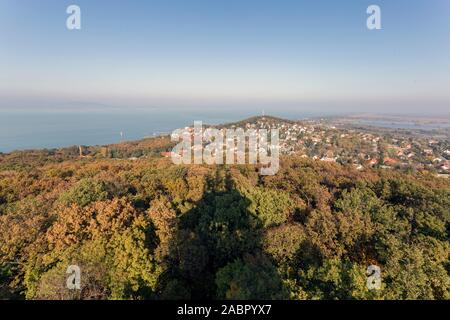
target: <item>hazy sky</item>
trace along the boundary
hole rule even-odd
[[[279,108],[312,111],[319,109],[331,111],[450,113],[450,0],[392,0],[388,1],[370,0],[313,0],[160,0],[156,1],[56,0],[0,0],[0,108],[34,108],[38,110],[48,107],[66,108],[72,106],[108,105],[120,107],[195,108]],[[70,32],[66,27],[66,7],[74,3],[81,7],[82,30]],[[380,5],[382,15],[382,30],[371,31],[366,28],[367,8],[371,4]]]

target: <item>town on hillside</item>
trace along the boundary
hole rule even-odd
[[[360,170],[367,168],[396,169],[407,171],[412,170],[425,170],[442,177],[449,177],[450,164],[450,128],[443,128],[436,130],[385,128],[364,125],[337,118],[320,118],[294,121],[270,116],[257,116],[237,122],[218,125],[203,125],[203,128],[213,127],[219,129],[230,129],[243,128],[244,130],[279,129],[279,150],[281,155],[297,155],[319,161],[334,162],[344,165],[350,165]],[[51,157],[63,160],[70,158],[105,158],[135,160],[151,157],[171,157],[172,149],[176,144],[168,133],[135,141],[124,141],[114,144],[99,146],[75,146],[66,148],[22,151],[18,151],[6,154],[0,154],[0,164],[14,160],[30,158],[43,160]],[[184,128],[193,134],[193,126],[188,126]]]

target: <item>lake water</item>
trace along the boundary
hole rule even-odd
[[[194,120],[200,120],[206,123],[217,124],[229,121],[240,120],[240,118],[232,115],[210,114],[189,114],[161,112],[146,112],[135,113],[116,112],[52,113],[0,112],[0,152],[6,152],[14,150],[45,148],[55,148],[76,145],[94,145],[116,143],[121,140],[120,132],[123,132],[123,140],[135,140],[158,134],[171,132],[175,129],[192,124]]]

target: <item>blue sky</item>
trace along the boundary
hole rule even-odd
[[[450,113],[450,0],[389,1],[365,0],[326,1],[276,0],[160,0],[156,1],[56,0],[0,0],[0,108],[32,108],[39,110],[48,107],[62,108],[78,105],[103,105],[127,108],[223,109],[262,108],[269,110],[278,108],[306,111],[428,113]],[[66,7],[71,4],[80,5],[82,14],[82,29],[77,31],[66,30]],[[366,8],[371,4],[380,5],[382,15],[382,30],[369,31],[366,27]]]

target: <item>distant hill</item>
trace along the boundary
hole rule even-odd
[[[214,127],[219,128],[229,128],[233,126],[238,127],[245,127],[246,124],[256,124],[259,122],[263,122],[269,124],[275,124],[286,123],[293,124],[297,122],[297,121],[285,119],[277,117],[271,116],[255,116],[253,117],[252,117],[235,122],[227,123],[219,125],[215,125]]]

